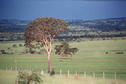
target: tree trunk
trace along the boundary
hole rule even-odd
[[[48,53],[48,73],[52,72],[51,71],[51,66],[50,57],[50,53]]]

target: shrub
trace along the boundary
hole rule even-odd
[[[17,45],[15,44],[11,45],[14,47],[17,47]]]
[[[0,50],[0,51],[2,54],[6,54],[8,53],[4,50]]]
[[[17,75],[18,83],[19,84],[30,84],[30,82],[34,82],[35,84],[39,84],[44,81],[42,80],[41,79],[37,73],[34,72],[30,73],[21,71],[19,72],[18,73],[18,77]]]
[[[78,48],[70,48],[68,43],[66,42],[65,42],[60,45],[56,45],[55,48],[56,52],[55,50],[55,54],[57,54],[63,57],[68,57],[70,55],[72,58],[72,54],[73,55],[78,52]]]
[[[108,54],[108,52],[105,52],[105,54]]]
[[[12,49],[10,48],[8,47],[8,49]]]
[[[31,54],[35,54],[35,51],[31,48],[30,47],[29,51]]]
[[[24,45],[20,44],[19,43],[19,47],[22,47]]]
[[[55,75],[55,72],[53,68],[52,71],[50,73],[51,76]]]
[[[124,54],[124,52],[123,52],[119,51],[121,52],[116,52],[116,54]]]

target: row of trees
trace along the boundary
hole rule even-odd
[[[72,32],[74,31],[68,31],[68,33],[63,33],[61,34],[60,32],[60,36],[55,37],[55,40],[59,40],[63,39],[68,40],[66,39],[71,39],[70,41],[74,41],[72,39],[78,40],[78,39],[83,38],[81,39],[86,38],[90,39],[93,38],[105,38],[120,37],[126,37],[126,31],[125,33],[126,29],[125,31],[117,32],[116,31],[104,32],[90,31],[84,32],[86,31],[80,30],[82,31],[75,30],[77,31]],[[22,32],[18,33],[20,32],[0,32],[0,41],[13,41],[24,40],[24,33]]]

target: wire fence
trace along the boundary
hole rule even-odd
[[[80,71],[74,71],[69,69],[67,70],[58,69],[60,70],[55,71],[56,76],[57,75],[61,75],[59,76],[64,75],[68,77],[73,76],[77,77],[76,78],[80,77],[84,77],[84,78],[88,77],[97,78],[99,77],[104,79],[109,78],[116,79],[114,80],[119,79],[126,79],[126,72],[94,72],[96,71],[92,72]],[[17,66],[19,67],[15,66],[8,66],[4,67],[6,66],[2,67],[0,65],[0,69],[2,70],[9,71],[7,70],[16,71],[34,71],[34,68],[31,66],[24,67],[22,66]],[[38,72],[41,74],[45,74],[49,72],[48,71],[47,69],[42,69],[40,70],[39,68]]]

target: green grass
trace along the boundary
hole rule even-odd
[[[14,71],[6,71],[0,70],[0,84],[15,84],[16,74],[16,72]]]
[[[126,40],[101,40],[97,41],[93,41],[75,42],[71,42],[70,45],[72,47],[77,47],[79,50],[80,51],[71,58],[70,57],[68,58],[61,59],[60,56],[54,54],[54,49],[51,55],[51,60],[52,68],[54,68],[57,74],[58,72],[59,74],[59,70],[62,69],[62,73],[66,74],[68,69],[69,69],[71,74],[75,73],[76,70],[78,73],[83,75],[83,72],[87,72],[88,75],[92,76],[92,72],[95,72],[97,77],[101,77],[102,76],[102,72],[105,72],[105,77],[108,78],[113,78],[113,75],[115,71],[117,74],[117,78],[126,78],[126,48],[125,46]],[[23,52],[25,48],[23,47],[19,47],[13,48],[12,46],[13,44],[17,44],[17,45],[21,43],[22,44],[25,42],[21,41],[13,41],[11,42],[1,42],[0,45],[0,49],[4,49],[8,51],[9,52],[15,52],[15,54],[9,55],[4,54],[6,55],[1,54],[0,57],[0,69],[4,69],[4,70],[8,68],[9,69],[12,67],[22,67],[26,69],[30,69],[39,71],[43,69],[45,71],[47,71],[48,68],[47,63],[47,55],[45,54],[40,55],[38,54],[24,54],[20,52]],[[124,53],[122,54],[116,54],[117,52],[121,52],[120,51]],[[10,47],[11,49],[9,50],[6,48]],[[60,43],[54,43],[54,45],[58,44]],[[105,52],[108,52],[108,54],[105,54]]]

